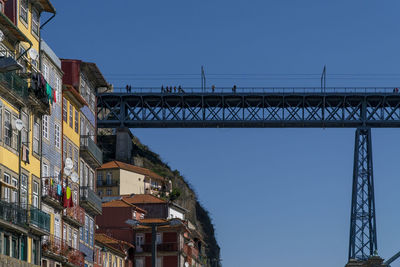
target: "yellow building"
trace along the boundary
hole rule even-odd
[[[117,267],[124,267],[129,265],[125,263],[130,261],[129,252],[133,250],[134,246],[124,241],[116,239],[104,234],[95,234],[95,244],[94,263],[94,267],[104,266]]]
[[[112,161],[103,164],[100,168],[97,169],[97,190],[99,194],[103,196],[111,196],[131,194],[150,194],[158,196],[168,196],[172,189],[172,185],[170,181],[148,169],[117,161]]]
[[[0,61],[0,204],[0,264],[24,266],[29,265],[40,265],[40,238],[50,232],[50,216],[41,210],[41,168],[42,116],[50,112],[50,94],[46,94],[46,87],[43,82],[37,83],[40,74],[39,65],[40,13],[45,12],[56,13],[49,1],[45,0],[36,1],[18,0],[9,0],[0,2],[0,41],[0,55],[4,57]]]

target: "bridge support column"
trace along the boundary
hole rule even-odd
[[[375,210],[374,189],[373,174],[372,151],[371,132],[371,128],[357,128],[355,136],[354,165],[353,174],[352,200],[351,207],[350,239],[349,240],[349,260],[354,259],[362,261],[366,261],[377,249],[377,242],[376,225]]]

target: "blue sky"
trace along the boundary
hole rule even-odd
[[[208,83],[218,86],[319,86],[319,76],[325,63],[328,71],[327,86],[400,86],[399,17],[400,2],[394,0],[378,1],[321,1],[311,0],[241,1],[233,0],[109,1],[53,0],[58,13],[54,20],[43,29],[43,37],[61,58],[76,58],[96,62],[108,80],[117,87],[126,85],[141,86],[181,85],[185,87],[200,86],[200,66],[204,64]],[[179,169],[196,189],[200,200],[211,213],[222,252],[223,265],[227,267],[252,266],[292,266],[329,267],[343,266],[347,260],[352,170],[353,166],[354,129],[133,129],[135,134],[174,168]],[[399,158],[400,138],[398,129],[373,129],[373,143],[379,255],[388,258],[400,250],[400,216],[397,208],[400,201]],[[302,74],[279,76],[275,74]]]

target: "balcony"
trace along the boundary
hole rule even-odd
[[[18,106],[22,106],[26,100],[28,96],[28,83],[22,78],[14,72],[8,72],[4,73],[0,73],[0,94],[8,99],[12,103]]]
[[[70,247],[69,249],[68,256],[67,254],[68,261],[63,263],[64,266],[75,267],[83,267],[85,266],[84,259],[85,261],[84,256],[82,252],[76,249],[74,249]]]
[[[43,178],[42,191],[42,201],[50,205],[54,208],[58,210],[62,210],[63,208],[63,203],[62,196],[57,194],[57,188],[58,184],[51,181],[57,181],[57,178]]]
[[[29,225],[32,231],[39,235],[48,235],[50,232],[50,215],[41,210],[36,207],[32,206],[29,206]]]
[[[0,254],[0,267],[36,267],[40,267],[40,266],[18,259],[8,256]]]
[[[99,167],[102,165],[103,161],[103,153],[102,151],[89,136],[83,135],[81,135],[80,140],[80,154],[84,159],[86,161],[90,164],[95,168]]]
[[[102,180],[97,180],[97,187],[112,187],[119,186],[119,181],[117,180],[106,181]]]
[[[9,228],[10,228],[21,231],[26,233],[28,231],[26,230],[27,224],[27,210],[18,205],[13,203],[9,203],[3,200],[0,200],[0,227]]]
[[[102,202],[99,196],[97,196],[95,192],[91,189],[89,187],[85,186],[86,187],[80,187],[80,203],[83,208],[92,216],[101,215],[102,213]]]
[[[80,207],[79,206],[75,206],[73,207],[72,207],[64,209],[63,214],[63,219],[71,224],[75,225],[77,227],[81,227],[84,225],[85,221],[85,214],[84,210]]]
[[[178,251],[178,243],[174,242],[163,242],[165,243],[158,244],[157,247],[157,251],[162,252],[174,252]],[[151,244],[143,244],[141,247],[143,252],[150,253],[152,249]]]
[[[62,262],[66,261],[68,257],[69,247],[65,241],[60,238],[50,235],[51,236],[46,236],[43,238],[42,245],[42,252],[43,256]]]

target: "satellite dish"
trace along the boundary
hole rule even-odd
[[[17,119],[16,121],[15,119],[15,126],[18,131],[21,131],[24,126],[22,121],[21,119]]]
[[[73,166],[73,162],[71,158],[66,158],[65,163],[65,168],[66,168],[70,170],[72,170]]]
[[[72,171],[72,170],[67,168],[66,166],[64,169],[64,173],[66,176],[70,176]]]
[[[37,60],[38,56],[39,56],[37,50],[33,48],[32,47],[29,51],[29,56],[30,54],[31,59],[36,60]]]
[[[184,265],[186,266],[184,267],[189,267],[189,263],[187,262],[186,261]]]
[[[4,33],[0,30],[0,42],[2,42],[3,41],[5,37]]]
[[[77,173],[75,172],[73,172],[71,176],[72,181],[75,183],[77,183],[79,178]]]

